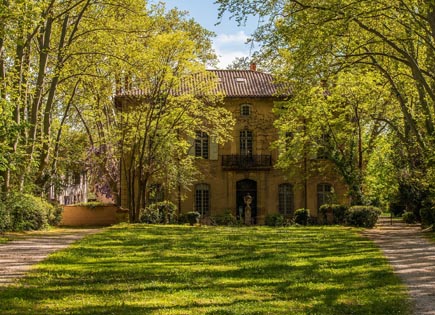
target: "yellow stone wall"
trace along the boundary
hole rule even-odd
[[[204,160],[197,161],[202,173],[202,177],[198,179],[196,183],[205,183],[210,185],[210,208],[211,215],[223,214],[227,209],[236,214],[236,184],[238,180],[249,179],[257,182],[257,223],[262,224],[267,214],[278,213],[278,184],[289,183],[293,185],[294,193],[294,208],[299,209],[305,206],[304,180],[300,178],[287,178],[282,170],[275,169],[255,171],[223,171],[221,155],[240,154],[239,147],[239,135],[241,130],[247,129],[253,131],[253,155],[272,155],[272,163],[275,163],[278,157],[278,152],[270,148],[271,143],[279,137],[277,131],[273,126],[274,116],[272,112],[273,104],[273,99],[230,98],[226,100],[225,106],[231,111],[236,119],[236,124],[232,135],[233,140],[219,147],[219,157],[218,161]],[[324,174],[317,174],[307,180],[307,207],[311,212],[311,216],[317,216],[317,183],[328,183],[333,186],[339,202],[347,204],[346,187],[338,179],[337,175],[332,175],[333,171],[329,168]],[[194,186],[191,190],[182,192],[184,197],[181,203],[181,212],[195,211]],[[251,115],[246,118],[240,116],[240,104],[251,104]]]

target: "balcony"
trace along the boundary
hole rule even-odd
[[[269,170],[272,166],[272,160],[271,155],[222,155],[222,168],[225,170]]]

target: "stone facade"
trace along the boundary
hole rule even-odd
[[[197,165],[202,174],[191,189],[171,192],[169,197],[179,208],[179,213],[186,213],[190,211],[198,211],[205,217],[221,215],[229,212],[245,222],[245,205],[244,198],[248,193],[252,199],[250,211],[253,224],[264,224],[267,215],[279,213],[290,216],[298,208],[309,208],[312,216],[316,217],[319,206],[326,200],[325,196],[333,192],[337,202],[347,203],[347,189],[326,161],[308,160],[307,163],[325,163],[325,171],[311,176],[307,179],[287,176],[285,171],[274,168],[278,157],[278,151],[271,148],[271,144],[278,139],[278,131],[273,125],[276,118],[273,113],[274,102],[286,96],[280,95],[271,75],[250,69],[245,71],[235,70],[212,70],[219,79],[219,91],[225,94],[224,106],[231,112],[236,121],[232,136],[232,141],[219,146],[199,130],[196,138],[192,143],[190,154],[198,156]],[[121,182],[121,205],[127,207],[127,194],[125,182]],[[129,103],[133,103],[134,96],[128,94]],[[118,100],[121,104],[122,97]]]
[[[202,175],[197,181],[197,185],[208,185],[208,208],[205,214],[209,216],[219,215],[229,212],[238,217],[243,216],[244,208],[243,196],[249,192],[252,196],[252,223],[263,224],[267,215],[280,212],[279,185],[288,184],[292,189],[291,204],[284,213],[290,215],[295,210],[301,208],[309,208],[312,216],[316,217],[321,201],[318,196],[325,192],[320,191],[325,183],[333,188],[335,197],[341,202],[347,203],[345,187],[331,169],[326,170],[324,174],[318,174],[306,180],[299,178],[290,178],[281,170],[273,168],[278,156],[278,150],[271,148],[271,143],[278,138],[278,133],[273,124],[275,118],[272,112],[275,98],[232,97],[234,98],[226,98],[225,106],[233,113],[236,123],[232,136],[233,141],[219,146],[217,160],[205,159],[199,159],[197,163]],[[181,213],[195,210],[202,212],[198,207],[198,193],[195,185],[190,191],[183,191],[184,198],[181,202]],[[252,152],[244,152],[243,137],[246,131],[252,135]],[[251,110],[249,115],[242,115],[241,106],[249,105]],[[233,157],[233,161],[228,162],[227,157]],[[250,155],[252,159],[250,164]]]

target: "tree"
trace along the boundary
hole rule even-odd
[[[232,63],[228,65],[226,69],[229,70],[249,70],[250,66],[250,64],[249,57],[236,57],[232,62]]]
[[[151,183],[165,183],[167,191],[172,191],[180,185],[185,186],[191,183],[195,172],[193,156],[188,155],[190,144],[187,138],[195,136],[195,131],[200,130],[207,133],[213,141],[222,142],[228,139],[233,123],[231,113],[219,105],[222,100],[222,95],[215,95],[217,79],[207,72],[195,53],[196,43],[188,38],[184,32],[178,32],[157,35],[148,46],[142,60],[144,72],[137,73],[136,79],[142,97],[129,97],[128,91],[118,99],[122,108],[121,139],[122,183],[125,183],[128,194],[127,201],[131,222],[138,222],[141,209],[147,207],[147,197]]]
[[[435,96],[434,92],[435,80],[434,66],[435,18],[435,4],[431,1],[407,0],[364,2],[329,0],[318,1],[304,0],[262,1],[230,0],[219,1],[221,14],[227,9],[240,21],[249,14],[258,14],[269,17],[269,21],[256,32],[256,39],[263,42],[262,53],[264,57],[275,61],[277,70],[285,78],[295,83],[316,86],[338,73],[352,69],[369,69],[376,72],[383,77],[394,97],[396,106],[392,117],[386,116],[382,120],[400,141],[397,150],[403,150],[406,163],[403,167],[414,177],[420,174],[429,174],[428,170],[433,168]],[[401,119],[396,119],[399,112]]]
[[[125,88],[130,88],[132,80],[138,83],[153,65],[147,61],[148,47],[165,34],[173,34],[181,30],[188,41],[195,59],[198,63],[206,63],[214,58],[209,38],[211,34],[177,10],[166,10],[162,4],[148,6],[146,2],[137,0],[103,2],[86,0],[60,1],[13,1],[1,0],[0,5],[0,102],[1,108],[0,129],[0,179],[3,192],[18,189],[42,194],[66,173],[64,168],[71,167],[62,155],[70,149],[65,140],[72,136],[81,139],[83,134],[87,135],[88,155],[79,164],[95,173],[91,178],[107,181],[113,192],[117,193],[119,158],[117,131],[120,121],[118,114],[114,111],[111,97],[120,87],[118,83],[124,80]],[[171,52],[172,46],[167,42],[164,46]],[[154,55],[154,62],[165,63]],[[166,67],[178,67],[175,63]]]
[[[278,143],[282,153],[277,165],[289,170],[309,172],[301,175],[308,176],[322,169],[326,170],[328,165],[324,160],[331,161],[348,186],[352,204],[362,204],[364,199],[363,192],[363,182],[367,165],[374,153],[377,137],[386,131],[386,124],[381,121],[389,112],[393,104],[391,100],[391,92],[385,89],[379,76],[374,73],[367,72],[363,74],[357,73],[342,72],[325,82],[321,86],[295,90],[291,100],[275,108],[279,118],[275,124],[284,136]],[[302,167],[293,168],[297,165],[303,165],[309,159],[308,168]]]

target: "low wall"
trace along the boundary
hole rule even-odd
[[[68,205],[63,207],[63,211],[62,218],[60,225],[71,226],[105,226],[119,223],[128,221],[128,212],[120,209],[114,205],[107,205],[92,207],[80,206],[72,205]]]

